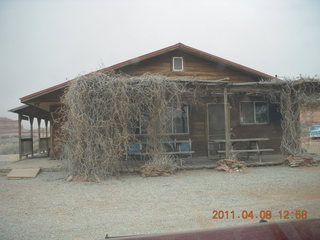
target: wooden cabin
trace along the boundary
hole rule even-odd
[[[174,151],[180,151],[182,155],[190,153],[194,156],[200,156],[219,157],[224,154],[241,153],[258,153],[269,152],[278,153],[282,134],[280,121],[281,117],[277,104],[272,103],[267,96],[271,91],[275,92],[279,90],[276,84],[271,83],[272,76],[193,48],[180,43],[174,45],[100,70],[100,72],[107,72],[112,70],[116,72],[123,72],[132,76],[139,76],[145,73],[152,73],[161,74],[175,80],[183,79],[190,82],[199,81],[197,82],[212,89],[211,94],[201,96],[201,104],[191,104],[184,106],[183,113],[172,124],[170,139],[177,145],[189,144],[185,150],[178,149]],[[70,82],[69,81],[26,96],[20,99],[26,107],[11,110],[19,115],[19,122],[26,118],[33,122],[33,118],[43,119],[46,123],[50,121],[50,134],[49,149],[54,149],[56,133],[60,130],[59,125],[54,123],[55,112],[60,106],[60,98]],[[22,144],[20,144],[20,156],[24,155]],[[51,151],[50,156],[57,156],[55,152]]]

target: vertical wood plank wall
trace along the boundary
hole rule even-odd
[[[205,79],[212,80],[225,78],[229,78],[231,82],[252,82],[261,80],[257,76],[227,67],[218,63],[215,63],[191,54],[176,50],[171,52],[119,69],[118,72],[122,72],[134,76],[139,76],[145,73],[154,73],[163,75],[174,78],[183,78],[205,80]],[[231,138],[267,137],[271,139],[270,141],[261,143],[263,148],[272,148],[279,152],[281,138],[280,115],[277,111],[277,106],[270,104],[270,123],[263,125],[241,125],[240,120],[239,103],[242,97],[230,103],[231,107],[230,117],[231,119]],[[194,105],[190,105],[190,119],[189,123],[190,133],[185,135],[179,135],[175,137],[178,139],[192,139],[192,147],[195,152],[194,156],[207,156],[208,151],[207,138],[207,103],[212,103],[217,102],[217,99],[204,98],[204,101],[200,104]],[[172,57],[183,57],[184,67],[184,71],[180,72],[176,72],[172,71]],[[59,129],[59,125],[55,124],[52,130],[53,144],[55,145],[55,139]],[[57,106],[51,106],[50,111],[51,113]],[[54,154],[59,154],[56,150]],[[219,103],[224,103],[223,100]]]

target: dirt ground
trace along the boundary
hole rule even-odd
[[[304,148],[307,152],[312,153],[320,154],[320,139],[315,139],[313,140],[309,138],[304,138],[302,141],[302,148]]]
[[[278,210],[285,210],[293,211],[304,210],[308,213],[307,218],[320,218],[320,167],[291,168],[283,166],[251,168],[249,172],[244,174],[229,174],[212,170],[202,170],[182,171],[170,177],[144,178],[136,175],[128,175],[117,178],[111,178],[101,183],[90,183],[68,182],[64,181],[65,174],[60,172],[52,173],[47,172],[41,173],[36,179],[14,180],[8,180],[3,173],[0,179],[0,188],[1,192],[0,205],[0,239],[10,240],[15,239],[103,239],[107,232],[111,236],[151,233],[159,233],[231,226],[239,224],[249,224],[258,222],[260,211],[268,210],[272,211],[272,218],[268,221],[280,221]],[[212,210],[235,211],[235,219],[212,219]],[[255,217],[251,219],[242,219],[241,214],[243,210],[253,211]]]

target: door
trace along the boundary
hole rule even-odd
[[[225,147],[220,145],[224,144],[222,143],[219,144],[212,141],[220,139],[225,139],[225,119],[224,108],[224,104],[208,104],[207,107],[207,115],[208,147],[208,156],[215,155],[219,154],[217,152],[218,148],[222,149]]]

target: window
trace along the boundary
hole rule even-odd
[[[253,102],[240,102],[240,123],[245,124],[265,124],[269,122],[269,111],[268,104],[264,102],[260,102],[257,101]]]
[[[173,71],[183,71],[183,58],[181,57],[173,57]]]
[[[132,126],[129,126],[129,130],[131,134],[147,134],[147,129],[149,118],[148,114],[147,114],[144,110],[140,116],[139,120],[134,122]]]
[[[163,114],[165,124],[164,128],[166,133],[176,134],[177,133],[188,133],[189,131],[189,118],[188,114],[189,108],[188,110],[188,105],[184,104],[183,104],[178,107],[168,107],[166,112],[167,113]]]
[[[188,105],[184,104],[182,104],[178,107],[168,107],[164,114],[161,116],[164,123],[163,130],[164,128],[164,133],[170,134],[174,134],[189,133],[189,109]],[[131,133],[134,134],[147,134],[147,129],[149,118],[148,114],[147,113],[143,113],[141,117],[140,115],[140,120],[135,122],[133,126],[129,127]]]

